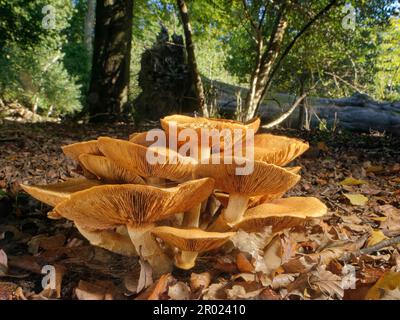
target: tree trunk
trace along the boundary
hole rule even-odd
[[[245,104],[246,116],[244,120],[248,121],[254,117],[258,106],[261,102],[263,97],[264,97],[271,70],[279,54],[285,33],[288,26],[288,23],[286,15],[286,1],[281,6],[280,10],[270,37],[270,40],[267,49],[262,56],[260,62],[257,61],[257,64],[251,77],[250,89],[246,98]]]
[[[85,45],[89,56],[91,56],[93,51],[93,40],[95,21],[96,0],[88,0],[87,5],[87,12],[85,17],[84,30],[84,35]]]
[[[109,121],[111,117],[120,115],[123,111],[128,101],[129,77],[132,33],[132,26],[133,4],[133,0],[97,0],[95,34],[93,48],[93,53],[91,81],[88,96],[88,103],[91,122],[96,122]]]
[[[199,108],[202,112],[204,117],[209,117],[209,113],[206,105],[205,100],[204,90],[201,78],[198,69],[195,54],[194,45],[192,39],[192,32],[188,13],[188,9],[184,0],[177,0],[177,4],[180,14],[185,36],[186,49],[188,58],[188,64],[192,76],[196,94],[198,100]]]

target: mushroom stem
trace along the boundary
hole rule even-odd
[[[190,228],[195,227],[195,228],[199,227],[199,222],[202,204],[201,203],[197,205],[189,210],[190,211],[185,212],[182,224],[182,227],[186,228]]]
[[[248,204],[249,197],[244,195],[238,194],[230,194],[228,203],[227,207],[223,213],[224,218],[228,224],[234,224],[240,221],[242,218],[247,208]]]
[[[175,260],[175,264],[178,268],[186,270],[188,270],[194,267],[195,266],[195,262],[198,255],[198,252],[188,251],[181,251],[181,253],[176,256]]]
[[[128,232],[132,242],[133,243],[138,254],[152,266],[154,273],[160,275],[171,271],[172,267],[172,262],[170,258],[163,252],[154,238],[151,234],[151,230],[155,227],[153,223],[148,225],[140,226],[127,226]]]
[[[212,232],[225,232],[229,230],[230,228],[229,224],[227,222],[224,218],[224,214],[220,214],[217,218],[207,229],[207,231]]]

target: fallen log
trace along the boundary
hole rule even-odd
[[[362,94],[356,94],[350,97],[338,99],[316,98],[308,98],[308,105],[309,113],[311,117],[310,122],[311,127],[318,127],[322,121],[326,121],[326,125],[328,129],[336,128],[359,132],[369,132],[374,131],[390,133],[400,137],[400,102],[383,102],[375,101],[366,95]],[[276,119],[291,108],[292,102],[297,98],[286,94],[275,94],[272,98],[267,100],[260,108],[259,115],[264,123],[268,123]],[[229,114],[233,114],[235,109],[235,103],[225,94],[219,102],[222,113]],[[299,115],[299,110],[297,107],[280,126],[292,128],[296,127]]]

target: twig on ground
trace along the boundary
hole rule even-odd
[[[395,244],[400,243],[400,236],[396,236],[398,237],[395,237],[381,241],[374,245],[363,249],[359,250],[359,254],[367,254],[378,251],[379,250],[385,247],[390,246]]]

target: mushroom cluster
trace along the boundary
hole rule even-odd
[[[53,219],[65,218],[72,221],[81,234],[93,244],[123,255],[137,256],[147,261],[158,275],[170,271],[173,265],[184,270],[195,266],[196,258],[203,253],[223,249],[225,244],[239,230],[250,232],[259,232],[269,225],[274,233],[301,224],[307,217],[320,217],[326,213],[327,207],[315,197],[295,197],[283,198],[284,194],[300,180],[299,167],[285,166],[308,149],[308,144],[297,139],[269,134],[253,134],[253,144],[247,144],[247,132],[257,131],[260,123],[259,119],[244,124],[235,121],[173,115],[161,119],[161,126],[167,138],[164,146],[149,140],[150,132],[135,133],[127,140],[100,137],[94,140],[67,145],[62,148],[65,154],[76,161],[82,177],[51,185],[30,186],[23,184],[22,188],[32,196],[55,208],[47,215]],[[201,130],[205,128],[214,132],[242,132],[232,136],[228,144],[222,139],[202,135]],[[198,136],[192,144],[190,140],[170,139],[172,135],[181,136],[189,128]],[[253,170],[247,174],[238,175],[236,170],[250,164]],[[148,158],[149,152],[162,157],[165,161],[153,163]],[[195,156],[180,149],[185,143],[190,145],[185,150],[197,149]],[[243,149],[240,157],[233,152],[237,146]]]

